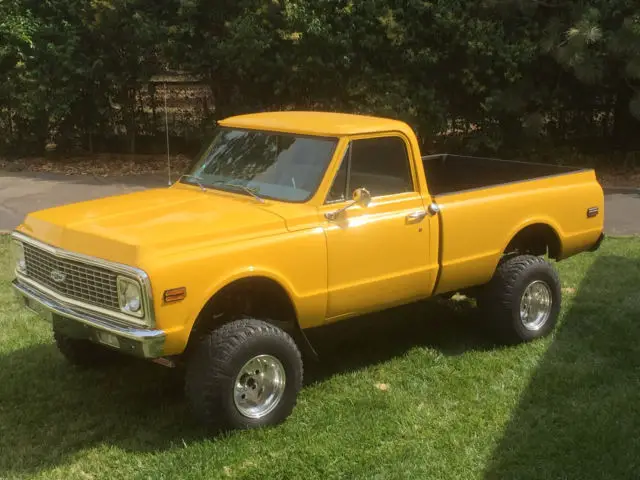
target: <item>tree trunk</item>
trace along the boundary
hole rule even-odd
[[[46,152],[47,141],[49,137],[49,125],[50,121],[49,114],[46,110],[41,111],[35,126],[36,142],[36,150],[38,154],[45,154]]]
[[[136,115],[136,94],[134,88],[129,88],[131,89],[127,89],[127,105],[126,109],[127,121],[127,132],[129,148],[129,153],[134,154],[136,150],[136,134],[137,130]]]
[[[215,118],[219,119],[224,118],[232,113],[236,113],[234,110],[234,103],[233,86],[228,82],[223,79],[221,74],[214,73],[210,77],[210,86],[213,98],[213,103],[215,114]]]
[[[13,117],[13,110],[10,106],[7,110],[8,117],[9,137],[11,139],[13,139],[14,134]]]
[[[613,133],[613,146],[617,149],[626,150],[632,147],[640,130],[640,121],[631,114],[630,107],[630,103],[634,92],[624,81],[619,88],[616,98],[614,110]]]

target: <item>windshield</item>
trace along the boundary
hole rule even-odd
[[[219,128],[212,141],[187,174],[181,178],[181,182],[230,191],[238,193],[285,201],[300,202],[309,199],[316,190],[327,168],[337,144],[337,139],[331,138],[298,136],[286,134],[226,128]]]

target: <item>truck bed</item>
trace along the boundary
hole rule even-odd
[[[603,192],[593,169],[589,169],[445,154],[422,157],[429,192],[439,207],[438,223],[439,233],[439,275],[435,293],[444,293],[475,285],[481,285],[489,281],[503,253],[514,236],[531,225],[548,231],[552,242],[557,241],[556,259],[561,259],[594,245],[602,233],[603,215],[587,215],[590,210],[602,212],[604,205]]]
[[[422,157],[426,177],[430,193],[435,196],[449,194],[469,190],[487,188],[514,182],[519,182],[581,171],[581,168],[515,161],[481,157],[465,156],[450,154],[436,154]]]

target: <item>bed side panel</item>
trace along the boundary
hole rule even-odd
[[[441,274],[435,293],[443,293],[485,283],[490,280],[502,254],[512,238],[526,226],[541,223],[551,226],[559,236],[562,246],[562,258],[586,250],[597,241],[603,229],[604,209],[603,192],[592,169],[545,178],[435,197],[436,201],[440,207],[442,227],[441,248]],[[587,210],[594,207],[599,208],[599,214],[593,217],[587,217]]]

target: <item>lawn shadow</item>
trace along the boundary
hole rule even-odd
[[[356,370],[388,361],[405,353],[416,346],[432,348],[447,356],[462,354],[470,350],[487,350],[495,347],[495,340],[470,299],[450,300],[436,298],[431,300],[415,303],[337,323],[311,331],[308,335],[320,357],[318,362],[308,362],[305,373],[306,384],[320,382],[335,374]]]
[[[0,357],[0,452],[0,477],[33,473],[71,461],[75,453],[99,445],[107,445],[133,452],[167,451],[204,438],[208,434],[192,421],[184,397],[181,371],[133,359],[125,364],[100,371],[78,369],[67,364],[52,343],[31,346]],[[470,303],[438,300],[398,308],[321,329],[312,334],[321,357],[321,362],[310,362],[306,365],[305,384],[317,383],[344,371],[360,369],[399,356],[415,346],[432,346],[447,355],[458,355],[470,349],[489,348],[490,342]]]
[[[0,358],[0,452],[0,478],[7,478],[17,474],[27,474],[63,464],[78,451],[102,444],[115,446],[129,451],[148,452],[182,446],[183,442],[200,438],[205,434],[190,420],[183,398],[181,377],[178,371],[135,359],[128,359],[121,365],[115,365],[103,370],[86,370],[71,366],[62,357],[53,344],[41,344],[13,352]]]
[[[567,313],[550,346],[537,367],[485,471],[485,479],[567,478],[571,479],[640,478],[640,260],[613,256],[601,256],[596,259],[583,279],[571,308]]]

